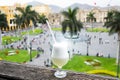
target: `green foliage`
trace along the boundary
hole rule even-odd
[[[39,17],[38,22],[44,24],[47,22],[45,21],[49,19],[47,18],[46,17],[43,13],[42,15],[39,15]]]
[[[1,12],[0,10],[0,28],[7,27],[8,27],[7,17],[6,14],[2,13]]]
[[[7,49],[0,51],[0,58],[1,58],[6,61],[14,62],[21,63],[28,62],[30,59],[30,55],[29,55],[27,50],[20,50],[16,50],[20,52],[18,53],[20,54],[8,55],[7,56],[9,50],[10,51],[17,51],[15,50],[11,49]],[[32,53],[32,58],[34,58],[37,54],[37,52],[33,50]]]
[[[96,18],[94,16],[95,13],[93,12],[89,12],[89,14],[87,14],[87,22],[96,22]]]
[[[62,22],[62,32],[64,35],[69,27],[69,31],[72,38],[73,35],[76,35],[78,31],[79,32],[81,29],[82,27],[83,29],[83,25],[82,22],[77,20],[76,16],[77,14],[78,8],[73,8],[75,9],[68,8],[68,10],[67,11],[63,11],[62,13],[65,18]]]
[[[109,29],[105,28],[87,28],[87,32],[109,32]]]
[[[20,15],[16,14],[13,16],[15,17],[15,21],[17,29],[19,29],[22,24],[23,24],[22,21],[22,17]]]
[[[111,10],[113,11],[109,11],[107,14],[107,17],[105,17],[105,21],[106,20],[104,24],[104,28],[105,27],[110,29],[109,33],[111,34],[116,33],[120,33],[120,11],[115,10]]]
[[[26,26],[29,27],[31,23],[32,22],[35,27],[39,16],[39,13],[36,12],[35,10],[32,10],[32,6],[31,5],[26,6],[25,8],[18,7],[15,9],[21,13],[21,15],[16,15],[19,16],[19,18],[16,18],[16,21],[18,21],[17,25],[19,25],[19,26],[22,25],[22,28],[24,26],[24,27]],[[21,20],[21,22],[19,22],[19,19]],[[17,20],[18,19],[18,20]]]

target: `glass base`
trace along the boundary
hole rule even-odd
[[[67,73],[64,71],[57,71],[54,73],[55,77],[59,78],[63,78],[67,76]]]

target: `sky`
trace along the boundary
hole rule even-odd
[[[8,5],[9,6],[14,4],[15,3],[19,3],[24,4],[28,2],[34,1],[38,1],[42,3],[49,4],[57,5],[58,6],[63,7],[63,8],[75,3],[87,4],[91,5],[96,6],[106,7],[109,3],[111,6],[118,5],[120,6],[120,0],[0,0],[0,6],[4,6]]]

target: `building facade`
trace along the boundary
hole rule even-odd
[[[16,14],[20,14],[18,13],[20,12],[16,11],[16,7],[23,7],[23,8],[27,6],[26,4],[22,5],[18,3],[17,3],[12,6],[0,6],[0,10],[2,14],[3,13],[7,15],[8,26],[10,26],[6,29],[3,28],[2,30],[7,30],[5,31],[12,30],[16,29],[15,19],[14,15]],[[50,9],[48,5],[41,5],[37,6],[33,6],[32,9],[33,9],[40,14],[43,14],[48,17],[48,15],[49,15],[51,10]]]
[[[91,12],[91,11],[95,13],[95,15],[94,15],[96,19],[96,23],[104,23],[105,21],[104,17],[108,16],[107,15],[108,10],[102,10],[98,8],[94,8],[90,10],[85,10],[79,9],[77,15],[77,19],[84,23],[87,23],[87,14],[88,16],[89,12]],[[54,13],[50,15],[49,14],[49,19],[51,24],[55,25],[62,24],[60,23],[64,20],[64,16],[60,13]]]
[[[6,29],[9,30],[7,29],[12,30],[15,26],[14,21],[13,23],[15,11],[15,7],[11,6],[0,6],[0,9],[1,13],[5,13],[7,15],[7,19],[9,27],[9,28]],[[5,28],[1,29],[4,30],[4,29]]]
[[[107,16],[107,12],[112,9],[116,9],[115,8],[107,9],[103,9],[95,7],[94,8],[89,10],[85,10],[79,9],[77,15],[76,14],[77,19],[81,21],[83,23],[84,27],[86,27],[91,24],[88,22],[87,21],[87,16],[90,12],[94,12],[95,13],[94,16],[96,18],[96,22],[94,22],[94,27],[102,27],[105,21],[105,19],[103,19]],[[52,25],[58,25],[59,24],[60,25],[62,21],[63,21],[65,17],[60,13],[53,13],[49,15],[49,20]]]
[[[51,12],[51,10],[48,5],[36,5],[38,6],[33,6],[33,9],[41,15],[44,14],[47,18],[48,16]]]
[[[77,15],[76,15],[78,20],[79,20],[84,23],[84,27],[88,26],[89,25],[91,24],[87,22],[87,16],[91,11],[95,13],[94,15],[96,19],[96,22],[94,24],[95,27],[102,27],[104,22],[105,22],[105,19],[104,19],[107,15],[107,13],[109,9],[103,9],[95,7],[93,9],[89,10],[87,10],[79,9]],[[44,4],[40,5],[34,6],[31,8],[40,14],[40,15],[43,14],[49,19],[50,24],[55,26],[57,26],[55,25],[60,26],[62,21],[63,21],[65,17],[60,13],[54,13],[50,12],[52,11],[50,7],[47,5],[43,5]],[[6,14],[7,15],[7,19],[9,27],[9,28],[5,30],[14,30],[16,27],[16,25],[14,21],[15,18],[14,17],[15,14],[20,14],[18,13],[20,12],[16,11],[16,7],[24,7],[28,6],[26,4],[22,5],[17,3],[12,6],[0,6],[0,10],[1,12]],[[114,7],[113,9],[115,9]]]

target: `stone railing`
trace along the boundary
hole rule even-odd
[[[54,72],[57,70],[50,68],[43,67],[37,66],[31,66],[26,64],[22,64],[12,63],[4,61],[0,61],[0,80],[119,80],[119,79],[111,77],[106,77],[94,75],[86,74],[82,73],[78,73],[69,71],[67,73],[67,77],[63,78],[64,79],[59,79],[55,77],[54,76]]]

